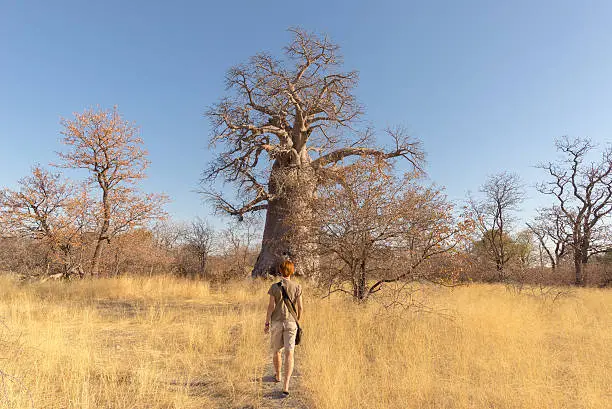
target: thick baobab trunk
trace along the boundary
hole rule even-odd
[[[309,164],[302,166],[282,167],[275,163],[270,179],[269,190],[276,198],[269,201],[266,216],[261,249],[255,265],[252,271],[252,277],[260,277],[270,275],[278,275],[277,266],[283,259],[291,259],[296,265],[296,274],[311,276],[318,267],[318,256],[311,237],[309,224],[310,202],[314,196],[316,185],[314,171]]]
[[[290,250],[290,245],[286,237],[289,229],[286,225],[288,221],[286,215],[284,200],[273,200],[268,203],[268,207],[260,252],[252,273],[252,277],[257,277],[269,275],[278,275],[276,268],[280,260],[289,254]]]

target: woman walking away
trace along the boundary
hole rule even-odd
[[[301,320],[303,312],[302,293],[302,289],[300,285],[291,280],[295,268],[293,263],[287,260],[282,262],[279,267],[282,278],[280,282],[271,285],[268,294],[270,295],[265,325],[265,333],[271,332],[271,344],[273,355],[273,361],[275,373],[275,378],[277,382],[281,381],[282,350],[284,349],[284,374],[283,395],[289,395],[289,383],[293,371],[294,361],[294,350],[298,324],[296,320]],[[292,303],[295,307],[296,318],[286,305]],[[285,293],[290,302],[285,303],[283,299],[283,292]]]

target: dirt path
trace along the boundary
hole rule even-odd
[[[188,390],[188,394],[195,400],[199,397],[206,397],[206,407],[216,407],[220,409],[251,409],[255,408],[268,409],[286,408],[297,409],[312,409],[313,407],[302,385],[301,361],[303,353],[299,345],[296,349],[295,365],[290,386],[290,396],[282,395],[282,383],[275,382],[271,356],[267,356],[267,362],[260,376],[245,380],[252,383],[250,387],[242,385],[240,390],[249,396],[234,396],[235,392],[233,381],[240,380],[225,373],[237,356],[237,344],[244,336],[244,328],[242,323],[237,323],[228,328],[230,343],[222,355],[206,357],[207,372],[186,380],[178,373],[164,380],[163,385],[171,391]],[[173,312],[182,311],[192,314],[207,314],[211,315],[232,314],[239,314],[245,310],[249,312],[260,309],[258,304],[245,304],[219,303],[205,304],[171,300],[162,302],[146,300],[95,300],[95,306],[101,316],[126,320],[136,320],[139,316],[147,314],[151,308],[167,309]],[[120,343],[125,349],[129,345],[136,345],[138,341],[138,334],[128,328],[120,329],[109,327],[104,333],[109,347]]]
[[[265,368],[262,378],[262,404],[261,408],[272,409],[280,408],[303,409],[308,409],[313,407],[308,402],[307,396],[302,386],[302,378],[300,368],[300,352],[299,347],[296,347],[295,364],[293,374],[291,378],[290,389],[290,394],[288,397],[282,394],[282,382],[275,382],[274,375],[274,370],[271,358]]]

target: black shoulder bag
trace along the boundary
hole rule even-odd
[[[282,293],[282,297],[285,304],[287,308],[295,320],[297,325],[297,331],[295,341],[295,345],[299,345],[302,337],[303,331],[299,324],[298,318],[297,317],[297,313],[293,302],[288,295],[285,288],[282,285],[282,281],[278,283],[278,284],[281,289]]]

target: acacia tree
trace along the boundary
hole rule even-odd
[[[261,251],[251,275],[256,276],[276,273],[274,268],[281,255],[295,253],[291,220],[305,216],[323,169],[340,164],[345,158],[374,157],[383,160],[399,157],[405,158],[418,168],[423,158],[418,142],[412,140],[400,131],[388,133],[393,143],[389,150],[373,147],[374,134],[369,130],[358,131],[354,128],[363,111],[353,93],[359,77],[355,71],[342,71],[342,61],[338,46],[325,37],[306,32],[300,29],[290,29],[294,39],[285,49],[285,61],[264,53],[255,54],[247,63],[232,67],[227,73],[226,84],[232,94],[210,108],[207,113],[213,125],[211,144],[223,146],[224,150],[204,173],[204,182],[210,182],[219,177],[236,184],[238,193],[235,204],[225,195],[207,188],[205,192],[220,211],[242,218],[245,213],[266,210],[266,216]],[[298,271],[317,261],[303,254],[296,255]]]
[[[63,119],[61,123],[64,129],[62,142],[68,147],[68,151],[57,153],[61,159],[60,167],[86,169],[89,173],[88,181],[90,185],[99,189],[101,199],[96,203],[94,212],[97,221],[96,234],[96,243],[91,265],[91,274],[97,276],[104,242],[109,243],[113,237],[134,227],[141,226],[154,219],[159,219],[165,216],[162,206],[167,200],[166,196],[158,194],[143,194],[136,189],[137,183],[145,177],[145,170],[149,163],[146,157],[147,153],[143,148],[143,142],[135,125],[123,119],[115,106],[112,110],[99,110],[89,109],[81,113],[75,113],[73,120]]]
[[[500,280],[505,278],[504,268],[510,259],[513,253],[508,241],[512,219],[512,213],[524,199],[524,194],[520,180],[517,175],[507,172],[503,172],[489,177],[480,190],[483,196],[481,199],[476,199],[470,195],[468,199],[468,206],[473,215],[476,227],[480,231],[483,245],[489,257],[494,263]]]
[[[608,145],[602,152],[598,162],[588,162],[587,156],[595,147],[589,138],[577,138],[572,140],[567,137],[562,137],[555,142],[557,150],[562,153],[563,158],[556,162],[549,162],[538,166],[547,172],[551,180],[538,186],[538,190],[543,193],[552,196],[556,199],[557,205],[571,232],[570,244],[573,255],[576,285],[585,285],[585,269],[589,259],[592,255],[604,252],[609,241],[606,219],[612,212],[612,145]]]

